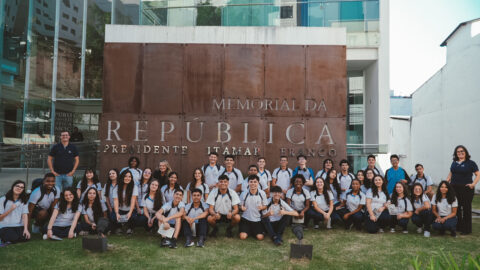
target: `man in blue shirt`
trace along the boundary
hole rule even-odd
[[[73,176],[79,164],[79,154],[77,148],[73,145],[69,143],[70,135],[68,131],[61,131],[60,143],[53,146],[49,154],[47,161],[50,171],[54,174],[56,178],[56,182],[57,190],[61,192],[67,188],[71,187],[73,182]]]
[[[409,184],[411,180],[407,173],[403,168],[399,167],[399,156],[395,154],[393,154],[390,158],[391,163],[392,167],[387,170],[385,174],[385,178],[387,182],[387,188],[390,195],[393,191],[397,182],[402,182],[405,184]]]

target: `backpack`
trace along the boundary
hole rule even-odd
[[[205,171],[209,166],[209,164],[205,164],[202,168],[203,173],[205,173]],[[216,166],[218,171],[220,171],[221,167],[221,166],[217,164],[214,166]]]
[[[32,192],[37,188],[41,186],[43,184],[43,180],[42,178],[38,178],[33,180],[31,188]]]
[[[281,168],[278,168],[274,170],[273,173],[274,174],[277,176],[276,178],[278,179],[278,174],[281,170],[282,172]],[[288,173],[290,179],[292,176],[292,174],[288,168],[286,168],[287,173]],[[273,179],[273,174],[272,177]]]
[[[43,186],[38,187],[40,188],[41,195],[35,204],[37,204],[44,198],[45,192],[43,188]],[[57,193],[56,187],[55,185],[52,189],[52,191],[54,195],[54,197],[55,197]]]
[[[245,197],[243,206],[246,207],[246,202],[249,195],[255,196],[249,192],[251,191],[248,191],[248,192]],[[254,195],[259,195],[262,201],[263,201],[263,198],[259,190],[257,190],[257,194]],[[261,217],[262,215],[261,210],[259,210],[257,209],[260,214]]]
[[[233,204],[232,197],[230,193],[228,188],[227,187],[227,191],[226,193],[228,196],[231,202],[231,207],[233,211]],[[218,198],[221,194],[219,190],[217,190],[217,194],[215,198],[214,202],[216,205],[216,202]]]
[[[237,182],[239,178],[239,177],[238,173],[236,171],[234,167],[232,170],[232,171],[236,177]],[[225,170],[227,169],[223,170],[222,174],[219,176],[226,175],[227,171]]]
[[[400,168],[404,173],[405,178],[403,179],[407,180],[407,184],[410,184],[411,183],[411,179],[410,178],[405,170],[406,169],[404,169],[400,167]],[[385,179],[387,182],[388,184],[388,171],[389,171],[394,168],[389,168],[385,173]]]
[[[187,217],[191,211],[194,207],[193,206],[193,202],[191,206],[189,209],[186,214]],[[204,213],[205,210],[202,203],[200,201],[200,207]]]
[[[305,193],[305,192],[302,187],[302,194],[304,198],[304,206],[306,206],[307,199]],[[296,193],[294,189],[290,198],[291,202],[293,198],[293,197]]]
[[[172,203],[172,207],[167,211],[165,211],[164,216],[167,217],[168,217],[169,214],[174,207],[173,206],[173,201]],[[180,210],[179,211],[179,206],[178,204],[175,208],[177,209],[177,214]]]

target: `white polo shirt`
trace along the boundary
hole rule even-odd
[[[240,200],[238,195],[234,190],[230,189],[227,190],[227,193],[223,194],[219,193],[220,192],[218,188],[214,188],[210,193],[207,199],[207,204],[210,205],[214,206],[214,211],[219,213],[222,215],[226,215],[230,212],[232,211],[234,205],[238,205],[240,204]]]
[[[240,196],[240,200],[242,205],[246,207],[246,211],[242,212],[242,217],[252,222],[257,222],[261,221],[262,214],[258,207],[261,206],[265,206],[268,204],[266,194],[266,193],[258,188],[257,193],[253,194],[248,190],[244,191]]]
[[[272,179],[276,179],[276,185],[282,188],[282,190],[288,190],[290,186],[291,180],[291,179],[293,172],[290,168],[288,168],[285,170],[283,170],[279,167],[274,170],[272,175]]]
[[[10,227],[16,227],[23,226],[22,216],[23,214],[27,214],[29,213],[28,208],[28,204],[24,203],[22,203],[20,199],[14,202],[10,200],[9,199],[5,205],[5,203],[6,197],[4,196],[0,198],[0,215],[3,214],[9,210],[12,206],[14,203],[17,207],[8,215],[1,221],[0,222],[0,230],[1,228]]]

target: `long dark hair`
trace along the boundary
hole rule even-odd
[[[372,180],[375,180],[375,178],[380,177],[382,181],[382,184],[381,189],[382,191],[386,196],[387,201],[390,198],[387,187],[387,184],[384,178],[380,175],[375,175],[374,179]],[[375,186],[374,181],[370,184],[372,184],[371,188],[373,196],[374,197],[379,197],[378,190],[379,189]]]
[[[94,219],[95,223],[99,218],[103,216],[103,212],[102,207],[97,190],[93,187],[90,187],[87,191],[85,197],[84,195],[83,201],[82,203],[85,210],[86,211],[89,207],[90,202],[88,198],[88,194],[90,190],[95,190],[96,195],[92,205],[91,207],[93,212]]]
[[[455,193],[449,182],[448,182],[444,180],[442,181],[441,181],[438,187],[435,200],[437,204],[442,200],[442,194],[440,190],[442,185],[445,184],[448,190],[446,197],[448,204],[452,204],[455,201],[456,197]]]
[[[174,171],[173,171],[168,174],[168,181],[166,185],[167,185],[167,190],[170,186],[170,182],[169,178],[174,175],[177,177],[177,180],[174,185],[174,190],[180,189],[180,187],[178,183],[178,173]]]
[[[465,146],[461,145],[457,145],[459,146],[456,146],[453,154],[453,161],[459,161],[458,155],[457,154],[457,150],[462,147],[465,152],[465,161],[471,160],[470,159],[471,157],[468,151]]]
[[[161,208],[164,203],[159,180],[155,179],[154,179],[152,180],[151,180],[148,187],[147,192],[143,199],[145,199],[145,200],[149,197],[150,191],[150,185],[155,181],[157,182],[158,186],[157,190],[155,193],[154,204],[153,208],[156,212],[157,211]]]
[[[410,198],[413,208],[414,206],[415,208],[414,203],[416,199],[416,196],[414,192],[416,186],[419,186],[421,189],[421,193],[418,197],[419,200],[420,198],[420,201],[423,205],[423,194],[424,190],[422,184],[420,183],[416,183],[412,186],[411,191],[412,191],[411,194]]]
[[[326,204],[328,205],[330,202],[329,193],[328,195],[329,187],[328,189],[329,183],[328,184],[327,181],[320,177],[317,177],[314,184],[315,188],[315,192],[316,196],[317,196],[321,195],[318,192],[318,188],[316,187],[316,183],[319,181],[323,181],[324,185],[322,193],[324,197]]]
[[[84,173],[81,183],[81,191],[82,195],[83,193],[87,188],[88,184],[88,181],[86,175],[87,173],[92,172],[93,174],[92,182],[95,187],[99,182],[98,176],[97,175],[95,171],[96,170],[90,169],[92,168],[87,168]]]
[[[134,160],[136,160],[137,164],[135,168],[135,169],[139,168],[140,164],[140,161],[138,157],[133,156],[129,158],[128,163],[128,167],[131,168],[130,165],[130,163]]]
[[[112,180],[111,180],[109,175],[111,171],[115,171],[115,172],[117,176],[117,185],[118,187],[119,177],[119,173],[117,169],[115,168],[113,168],[109,170],[107,174],[107,179],[108,179],[106,184],[105,191],[105,197],[108,198],[109,198],[110,190],[110,188],[112,184]]]
[[[13,191],[14,187],[18,184],[23,184],[24,186],[23,192],[19,194],[19,198],[17,199],[20,199],[22,203],[26,204],[28,200],[28,197],[26,193],[26,185],[24,181],[20,180],[16,180],[11,186],[10,190],[6,193],[5,197],[6,197],[4,204],[4,208],[5,206],[7,201],[10,200],[14,203],[13,194],[14,196]]]
[[[134,187],[134,181],[133,176],[130,170],[125,170],[125,171],[121,173],[119,178],[117,191],[119,204],[120,206],[127,205],[129,206],[131,202],[132,195]],[[125,196],[124,198],[123,190],[125,185],[124,180],[126,174],[130,174],[131,179],[130,183],[127,184],[126,189]]]
[[[64,213],[67,211],[67,207],[68,203],[65,198],[65,192],[69,192],[73,194],[74,197],[71,206],[72,212],[76,212],[78,208],[79,204],[79,197],[78,199],[77,194],[74,189],[75,188],[69,188],[65,190],[60,194],[59,205],[59,212]]]
[[[332,169],[328,170],[327,174],[327,178],[325,182],[326,184],[326,189],[331,190],[330,184],[330,180],[333,180],[333,182],[332,184],[334,188],[337,193],[337,198],[340,202],[340,198],[341,192],[342,194],[341,188],[338,182],[337,178],[337,174],[334,175],[336,176],[332,179],[330,176],[330,174],[334,169],[336,173],[336,171],[332,166]]]
[[[140,185],[143,185],[143,181],[144,179],[143,174],[147,169],[150,170],[151,173],[149,178],[148,179],[147,183],[150,183],[153,178],[153,172],[151,168],[149,167],[145,167],[147,168],[143,168],[145,169],[143,170],[140,182]]]
[[[192,194],[195,189],[196,189],[196,183],[195,174],[197,170],[200,171],[201,175],[201,181],[202,185],[205,184],[205,178],[203,172],[200,168],[195,168],[192,175],[192,181],[191,181],[189,189]]]
[[[374,177],[375,179],[376,174],[374,170],[369,168],[367,168],[364,172],[365,177],[364,178],[364,185],[366,189],[368,189],[372,188],[373,182]],[[368,179],[367,176],[368,171],[371,171],[373,173],[373,177],[372,179]]]
[[[398,206],[398,199],[399,195],[396,190],[396,185],[400,184],[403,188],[403,192],[404,198],[408,198],[408,191],[407,187],[404,183],[400,182],[397,182],[395,185],[394,189],[392,194],[391,201],[394,205]],[[407,205],[404,206],[407,207]]]

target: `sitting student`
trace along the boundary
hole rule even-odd
[[[78,221],[81,214],[81,206],[75,190],[71,188],[67,189],[61,194],[59,202],[56,204],[48,225],[46,229],[46,234],[43,235],[43,239],[45,240],[49,238],[55,240],[60,240],[63,238],[72,238],[76,237],[76,232],[79,230]]]
[[[141,179],[137,184],[138,188],[139,196],[138,194],[136,205],[137,216],[137,220],[136,225],[139,226],[145,226],[144,221],[146,221],[142,219],[138,219],[138,217],[143,217],[144,198],[147,193],[150,181],[153,179],[152,176],[152,172],[151,168],[145,168],[143,171]]]
[[[424,168],[422,164],[416,164],[415,167],[417,174],[410,177],[412,180],[410,184],[413,188],[413,186],[416,182],[421,184],[425,194],[430,198],[432,198],[433,194],[432,188],[433,184],[433,182],[430,176],[424,174]]]
[[[226,155],[225,158],[224,162],[225,166],[220,174],[220,175],[224,175],[228,176],[229,180],[229,188],[234,190],[239,193],[241,190],[243,178],[242,172],[238,169],[234,167],[235,162],[234,157],[233,155]]]
[[[146,231],[152,231],[154,232],[158,230],[158,224],[156,216],[156,212],[159,211],[164,203],[163,198],[159,185],[160,185],[159,180],[153,179],[150,183],[149,187],[143,199],[144,201],[143,206],[144,204],[143,216],[145,221],[143,222]]]
[[[368,233],[384,232],[384,228],[389,225],[390,219],[391,219],[388,210],[388,205],[389,196],[386,182],[382,176],[376,175],[371,189],[368,190],[366,196],[367,217],[365,221],[366,228]]]
[[[162,238],[161,246],[168,246],[171,248],[178,248],[176,243],[181,229],[181,219],[185,212],[185,205],[182,201],[183,195],[183,189],[179,189],[175,191],[173,200],[169,202],[164,204],[160,210],[156,212],[156,217],[158,221],[159,227],[163,224],[163,228],[167,231],[170,227],[174,227],[175,231],[173,237],[168,239],[166,238]]]
[[[280,159],[280,167],[276,168],[273,172],[272,177],[272,186],[278,186],[282,188],[282,192],[285,194],[290,187],[292,174],[293,173],[291,169],[287,167],[288,163],[288,158],[285,156],[281,156]]]
[[[312,168],[307,167],[307,158],[305,155],[301,154],[297,156],[297,161],[299,165],[293,171],[293,176],[298,175],[296,174],[301,174],[305,177],[306,181],[305,185],[309,187],[313,187],[313,182],[314,173]]]
[[[103,198],[105,198],[105,200],[108,210],[109,215],[114,212],[114,203],[113,194],[117,192],[118,182],[118,178],[119,172],[115,169],[110,169],[108,173],[108,179],[103,189],[104,193]]]
[[[341,198],[343,193],[337,178],[337,172],[335,169],[331,169],[327,174],[327,179],[325,180],[326,186],[327,189],[332,192],[333,198],[333,204],[334,206],[332,215],[336,217],[340,216],[338,211],[340,211],[343,207],[342,203],[341,205],[342,200]],[[328,221],[327,228],[330,229],[331,227],[331,221],[337,221],[337,219],[336,218]]]
[[[268,186],[268,188],[262,188],[266,193],[269,198],[270,194],[270,190],[272,178],[272,176],[269,170],[265,169],[266,163],[266,159],[263,157],[259,157],[257,161],[258,170],[258,174],[262,187],[264,187],[266,182],[266,186]]]
[[[362,226],[362,222],[364,218],[363,210],[365,205],[366,196],[361,190],[361,182],[358,178],[351,181],[351,189],[347,191],[343,197],[342,206],[346,206],[339,211],[345,224],[346,229],[350,229],[353,224],[357,230],[361,230]]]
[[[310,207],[310,192],[305,189],[304,185],[306,181],[303,175],[299,174],[292,178],[292,188],[287,191],[286,198],[287,203],[298,213],[298,216],[294,216],[293,224],[300,224],[304,223],[302,221]]]
[[[451,236],[456,237],[457,215],[456,217],[457,212],[458,202],[453,189],[450,184],[446,181],[442,181],[437,189],[437,193],[433,196],[432,201],[433,214],[435,218],[432,227],[440,232],[440,234],[444,234],[446,230],[450,230]]]
[[[28,228],[28,216],[27,195],[25,191],[25,182],[17,179],[12,185],[10,190],[6,194],[6,195],[0,198],[0,246],[5,246],[11,243],[16,243],[25,241],[31,238]]]
[[[126,234],[132,234],[135,223],[136,212],[135,211],[135,205],[137,200],[138,192],[138,186],[134,184],[133,176],[130,170],[125,170],[120,176],[118,185],[117,192],[113,194],[114,202],[114,211],[112,219],[116,225],[117,229],[115,233],[119,234],[122,233],[122,229],[117,225],[122,225],[126,224],[127,228]]]
[[[307,216],[308,220],[305,221],[305,225],[308,226],[308,222],[311,217],[314,221],[314,228],[318,230],[320,221],[325,221],[327,225],[327,229],[331,229],[331,220],[334,219],[338,221],[340,217],[337,213],[333,211],[334,207],[334,196],[331,191],[327,189],[325,182],[322,178],[317,178],[315,182],[315,190],[311,191],[310,195],[311,199],[312,206],[308,209]]]
[[[83,201],[85,195],[87,190],[91,187],[95,188],[101,196],[101,194],[102,188],[97,175],[95,171],[91,169],[86,169],[83,176],[82,180],[79,181],[76,188],[77,188],[77,195],[80,199],[80,201]]]
[[[55,175],[52,173],[47,173],[44,177],[43,182],[41,186],[33,190],[31,194],[28,202],[29,216],[29,221],[32,217],[35,220],[34,227],[38,226],[41,228],[43,228],[46,222],[47,223],[50,217],[52,212],[60,197],[60,192],[57,192],[55,185]],[[39,229],[34,228],[33,232]]]
[[[349,172],[350,168],[350,166],[349,162],[345,159],[344,159],[340,161],[340,163],[341,171],[338,173],[337,178],[339,184],[341,189],[342,194],[340,195],[344,195],[348,189],[350,189],[351,184],[352,180],[356,177],[351,173]]]
[[[248,175],[244,180],[242,184],[242,192],[249,189],[248,181],[248,177],[251,175],[259,175],[258,173],[259,169],[257,166],[258,165],[251,165],[249,166]],[[259,183],[259,188],[265,192],[267,195],[267,191],[269,187],[268,182],[269,181],[265,181],[263,182],[260,180]],[[260,175],[259,177],[259,179],[260,179]]]
[[[368,189],[366,188],[364,184],[365,178],[365,172],[363,170],[359,170],[356,175],[356,179],[359,180],[360,184],[360,189],[365,195]]]
[[[168,176],[169,178],[169,182],[168,184],[161,187],[161,190],[165,203],[171,202],[173,200],[175,191],[179,189],[183,190],[183,188],[177,183],[178,179],[178,174],[175,172],[170,172]]]
[[[192,198],[192,194],[195,189],[199,189],[201,190],[203,195],[201,199],[203,203],[207,200],[209,192],[209,188],[207,184],[205,182],[205,178],[203,172],[200,168],[195,168],[193,174],[192,181],[188,184],[186,188],[187,192],[187,198],[186,202],[189,203],[193,202]]]
[[[281,199],[283,193],[281,188],[277,186],[273,186],[271,190],[272,197],[269,199],[267,207],[263,216],[264,224],[265,227],[275,245],[281,245],[283,242],[282,236],[285,229],[289,221],[290,216],[297,217],[299,214],[289,206],[286,202]]]
[[[328,158],[323,161],[323,169],[317,172],[315,179],[319,178],[326,179],[327,177],[327,172],[333,168],[333,160]]]
[[[86,236],[90,233],[98,233],[102,238],[108,229],[107,208],[104,202],[100,200],[98,193],[94,187],[91,187],[87,189],[86,195],[82,202],[82,214],[84,217],[84,221],[80,223],[80,228],[81,230],[79,234],[82,236]]]
[[[431,204],[426,194],[425,196],[423,189],[422,184],[416,182],[413,186],[413,190],[411,198],[412,203],[414,211],[411,219],[414,224],[418,227],[417,232],[422,234],[422,226],[424,231],[424,237],[430,237],[430,227],[432,222],[433,216],[431,210]]]
[[[206,219],[208,215],[208,205],[202,201],[202,191],[199,189],[195,189],[192,193],[192,202],[188,204],[185,208],[185,213],[183,218],[182,225],[184,233],[186,240],[185,247],[190,247],[194,245],[193,238],[192,227],[195,226],[195,231],[198,238],[197,247],[204,247],[204,243],[205,241],[208,228],[207,220]]]
[[[207,204],[209,205],[209,215],[207,219],[208,222],[213,229],[209,236],[216,237],[218,230],[217,223],[223,223],[221,222],[230,223],[226,230],[226,237],[233,237],[232,230],[234,226],[240,222],[239,208],[240,200],[235,190],[229,188],[229,178],[225,175],[220,175],[218,179],[218,187],[211,191],[210,195],[207,200]]]
[[[262,211],[266,209],[267,205],[267,200],[265,192],[259,189],[259,179],[257,175],[250,175],[248,179],[249,181],[249,189],[243,192],[240,196],[241,204],[242,216],[239,227],[239,235],[241,240],[247,239],[249,235],[255,236],[257,240],[263,240],[264,236],[264,231],[263,226],[261,221],[262,217]]]
[[[392,234],[395,230],[395,226],[398,225],[402,228],[403,233],[407,234],[408,232],[407,227],[409,219],[412,216],[413,210],[412,204],[408,198],[408,194],[407,185],[401,182],[397,182],[393,191],[391,199],[389,202],[391,204],[389,213],[391,217],[391,221],[390,225]]]
[[[364,185],[365,193],[374,186],[374,179],[375,175],[376,175],[372,169],[367,169],[365,170],[365,174]]]

